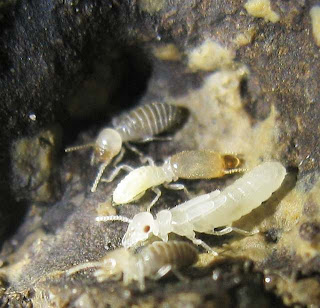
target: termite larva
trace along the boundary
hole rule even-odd
[[[113,202],[116,204],[123,204],[131,202],[140,198],[148,188],[152,188],[157,195],[148,208],[148,212],[159,198],[161,194],[160,190],[154,187],[159,185],[165,183],[166,187],[173,189],[185,189],[184,185],[180,184],[167,184],[173,181],[177,181],[179,178],[184,179],[208,179],[221,177],[227,174],[238,172],[242,172],[245,170],[238,168],[242,162],[240,158],[233,154],[222,154],[209,150],[197,150],[193,151],[184,151],[176,154],[167,159],[162,166],[145,166],[132,170],[117,186],[113,194]],[[112,181],[122,168],[129,169],[130,167],[126,165],[122,165],[115,169],[115,170],[107,181],[108,182]]]
[[[95,191],[102,175],[105,169],[114,157],[118,154],[118,161],[120,161],[123,155],[122,143],[135,142],[146,142],[161,138],[153,137],[169,129],[179,121],[181,117],[181,108],[167,103],[162,103],[154,102],[154,103],[143,105],[117,118],[112,121],[113,128],[104,128],[98,135],[94,143],[71,147],[65,149],[66,152],[74,151],[92,147],[94,150],[92,158],[92,163],[101,163],[95,180],[90,191]],[[131,146],[127,146],[134,151],[137,152],[139,151]]]
[[[139,242],[147,240],[149,236],[154,235],[160,238],[164,241],[168,241],[168,234],[172,232],[188,238],[195,244],[200,245],[212,253],[216,254],[207,244],[195,237],[195,231],[215,235],[223,235],[232,231],[236,231],[243,234],[250,234],[249,232],[232,227],[231,224],[243,216],[249,213],[270,197],[272,193],[279,188],[286,174],[286,169],[278,162],[266,162],[256,167],[222,191],[216,190],[210,193],[198,196],[169,210],[163,210],[158,213],[155,219],[150,212],[143,212],[135,215],[133,219],[129,221],[129,226],[122,240],[122,245],[126,248],[133,247]],[[113,221],[117,220],[124,221],[129,219],[122,216],[101,216],[96,218],[96,221]],[[226,226],[225,228],[219,231],[215,231],[215,228]]]
[[[126,286],[132,281],[137,281],[141,290],[145,290],[145,278],[159,279],[171,271],[179,277],[181,276],[177,270],[195,263],[198,258],[198,253],[194,246],[186,242],[180,241],[170,241],[166,243],[157,241],[143,248],[140,252],[135,254],[127,249],[123,248],[117,249],[107,254],[101,261],[84,263],[76,266],[67,271],[67,275],[71,275],[79,271],[94,267],[100,268],[93,273],[99,282],[112,278],[120,279],[122,273],[123,275],[123,281]]]

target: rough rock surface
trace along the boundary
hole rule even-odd
[[[2,152],[0,167],[2,172],[0,233],[3,238],[1,256],[1,303],[10,307],[123,307],[131,306],[202,307],[244,307],[297,305],[320,306],[320,238],[319,125],[320,51],[313,38],[310,11],[317,1],[257,1],[268,5],[265,15],[261,16],[247,6],[245,1],[156,1],[148,0],[126,1],[37,1],[0,1],[1,48],[0,57],[0,121],[3,131],[0,138]],[[160,162],[168,156],[185,149],[214,149],[221,152],[242,153],[248,170],[265,160],[279,160],[287,167],[288,174],[282,186],[269,200],[233,225],[248,230],[260,230],[259,234],[247,238],[232,234],[221,237],[197,235],[220,253],[218,259],[201,251],[199,263],[182,273],[191,281],[179,281],[172,276],[155,282],[148,279],[146,292],[141,292],[136,284],[125,286],[119,281],[96,282],[91,269],[67,278],[65,271],[74,265],[103,257],[108,251],[119,247],[127,225],[117,222],[96,224],[95,216],[116,213],[130,217],[146,208],[153,196],[150,191],[136,204],[113,208],[110,203],[111,195],[121,176],[110,184],[101,183],[96,193],[90,193],[90,187],[97,171],[97,166],[90,166],[90,151],[63,153],[61,147],[90,142],[101,128],[109,123],[113,116],[131,106],[155,100],[166,101],[188,108],[190,114],[185,124],[173,134],[173,141],[148,143],[138,148]],[[198,194],[224,188],[242,175],[235,175],[209,181],[182,181],[192,193]],[[175,205],[187,199],[182,192],[173,192],[162,188],[162,196],[152,213]],[[128,151],[122,162],[135,166],[142,164],[135,155]]]

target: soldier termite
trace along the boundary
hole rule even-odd
[[[122,273],[123,275],[123,281],[126,286],[133,281],[137,281],[141,290],[145,290],[145,278],[159,279],[171,271],[179,278],[183,276],[177,271],[184,267],[194,264],[198,258],[198,253],[194,246],[186,242],[180,241],[170,241],[166,243],[158,241],[142,248],[141,251],[136,254],[129,250],[124,248],[117,249],[107,254],[102,260],[95,262],[91,262],[80,264],[70,269],[65,273],[69,276],[79,271],[94,267],[100,268],[94,272],[94,275],[100,283],[101,282],[111,278],[120,279]]]
[[[184,151],[176,154],[167,159],[162,166],[145,166],[132,170],[118,185],[113,193],[113,202],[116,204],[123,204],[131,202],[140,198],[148,188],[152,188],[157,195],[148,207],[148,212],[158,199],[162,193],[156,186],[164,183],[165,187],[173,189],[185,189],[184,185],[180,184],[167,184],[173,181],[177,181],[179,178],[184,179],[208,179],[220,177],[237,172],[242,172],[246,170],[238,168],[241,165],[242,161],[239,157],[233,154],[222,154],[209,150],[197,150],[193,151]],[[131,166],[123,165],[115,169],[108,180],[101,179],[104,181],[111,182],[119,172],[122,169],[130,170]]]
[[[95,191],[102,175],[105,169],[114,157],[118,155],[117,162],[121,160],[124,153],[122,145],[124,143],[132,150],[140,154],[138,150],[127,143],[130,142],[146,142],[154,140],[160,140],[164,138],[154,137],[154,136],[168,130],[180,121],[182,113],[182,108],[166,103],[161,103],[156,102],[144,105],[132,110],[131,111],[116,118],[112,122],[114,128],[104,128],[98,135],[94,143],[92,143],[66,148],[65,151],[68,152],[85,149],[91,147],[94,149],[91,161],[91,164],[97,163],[101,163],[91,190],[93,192]]]
[[[286,169],[278,162],[265,162],[250,171],[222,191],[216,190],[210,193],[198,196],[169,210],[163,210],[157,213],[155,219],[150,212],[143,212],[136,215],[129,222],[128,228],[122,240],[122,245],[126,248],[132,247],[140,242],[145,241],[152,235],[159,237],[164,241],[168,241],[168,233],[174,233],[186,237],[191,240],[194,244],[200,245],[212,253],[216,254],[210,246],[195,237],[195,231],[198,232],[216,235],[223,235],[233,231],[248,235],[252,233],[231,226],[232,223],[241,217],[249,213],[270,197],[272,193],[279,188],[286,174]],[[124,221],[129,219],[122,216],[98,216],[95,221],[113,221],[117,220]],[[226,226],[223,230],[216,231],[215,228]]]

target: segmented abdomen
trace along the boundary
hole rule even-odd
[[[188,202],[192,202],[192,200],[187,201],[180,209],[178,205],[170,211],[176,217],[187,217],[188,222],[193,225],[193,230],[199,232],[210,233],[215,228],[230,225],[241,217],[249,213],[270,197],[272,193],[279,188],[286,174],[286,170],[279,162],[266,162],[256,167],[222,191],[220,194],[215,193],[204,195],[202,199],[193,206],[188,207]]]
[[[158,272],[160,268],[166,265],[172,265],[173,267],[178,269],[187,266],[191,265],[197,261],[198,257],[198,252],[192,244],[186,242],[180,241],[171,241],[167,242],[157,241],[143,249],[140,253],[144,266],[144,272],[146,276],[151,276]]]
[[[148,189],[154,186],[157,186],[165,182],[169,182],[173,179],[160,167],[152,166],[143,166],[132,171],[119,183],[114,191],[113,196],[113,201],[117,204],[124,204],[132,201],[136,199],[136,197],[143,193]]]
[[[142,140],[146,138],[151,137],[171,128],[175,123],[179,122],[181,115],[181,110],[179,107],[166,103],[161,103],[156,102],[144,105],[133,110],[128,113],[121,116],[113,120],[113,125],[120,134],[124,142],[125,141],[137,141]]]

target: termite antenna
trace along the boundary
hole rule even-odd
[[[84,270],[95,267],[100,267],[104,265],[104,263],[102,262],[89,262],[85,263],[77,265],[66,271],[66,275],[69,276],[74,274],[82,270]]]
[[[98,216],[94,219],[98,222],[102,222],[101,221],[105,222],[110,221],[120,221],[126,223],[131,223],[132,221],[132,219],[130,219],[124,216],[116,215],[112,215],[108,216]]]
[[[95,192],[97,188],[98,184],[99,183],[103,173],[104,173],[104,171],[108,165],[110,161],[111,160],[109,160],[105,162],[101,164],[101,165],[97,174],[94,182],[91,189],[91,192]]]
[[[234,168],[236,169],[232,169],[224,171],[226,175],[227,174],[231,175],[229,174],[240,173],[244,173],[248,171],[248,169],[244,168]]]
[[[88,143],[90,144],[86,144],[77,146],[69,147],[65,149],[65,152],[69,152],[74,151],[85,149],[92,147],[96,146],[95,145],[94,143]]]

